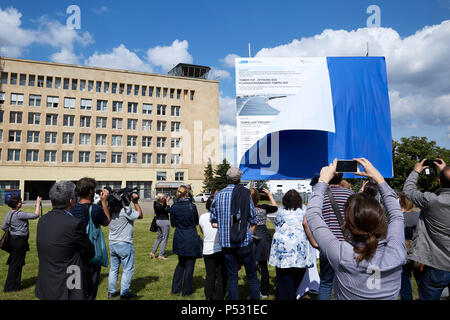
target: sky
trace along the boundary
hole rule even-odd
[[[386,57],[393,137],[396,140],[414,135],[425,136],[446,148],[450,148],[450,34],[450,0],[394,0],[383,1],[348,0],[282,1],[251,0],[203,1],[187,0],[161,1],[157,0],[99,1],[46,1],[0,0],[0,55],[28,59],[161,73],[165,73],[180,62],[212,66],[210,78],[220,80],[220,119],[223,136],[236,136],[234,57],[248,57],[248,43],[251,43],[251,55],[259,57],[316,56],[352,56],[365,55],[367,41],[371,55]],[[80,29],[71,30],[66,27],[66,20],[72,15],[66,11],[70,5],[80,6]],[[367,21],[371,14],[366,11],[371,4],[380,7],[380,27],[368,28]],[[234,148],[235,139],[222,142],[229,148]]]

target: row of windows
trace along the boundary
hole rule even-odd
[[[18,93],[11,93],[10,100],[10,105],[23,105],[24,101],[24,94]],[[29,94],[29,106],[36,107],[40,107],[41,105],[42,95]],[[47,108],[58,108],[59,104],[59,97],[55,96],[47,96]],[[76,98],[66,97],[64,99],[64,109],[76,109]],[[92,99],[88,99],[80,98],[80,110],[92,110]],[[108,101],[106,100],[96,99],[97,103],[96,110],[106,112],[108,111]],[[112,101],[112,112],[122,112],[123,108],[123,101]],[[134,102],[127,102],[128,107],[127,109],[128,113],[138,113],[138,103]],[[153,104],[143,103],[142,106],[142,114],[152,114]],[[158,103],[156,113],[157,115],[166,116],[167,105],[159,104]],[[171,106],[171,116],[180,117],[180,106]],[[0,92],[0,104],[4,104],[6,100],[6,95],[4,92]]]
[[[158,87],[134,84],[129,84],[110,82],[106,82],[90,80],[76,79],[47,76],[45,77],[41,75],[28,75],[28,83],[27,80],[27,74],[10,73],[10,77],[8,72],[1,72],[1,84],[5,84],[25,86],[27,85],[33,87],[35,86],[44,88],[44,83],[46,88],[50,88],[79,91],[86,92],[90,92],[118,94],[124,94],[128,95],[156,97],[175,99],[194,100],[195,90],[181,89]]]
[[[21,149],[7,149],[7,161],[12,162],[16,162],[21,161]],[[40,150],[30,149],[26,149],[26,162],[38,162]],[[74,163],[74,151],[68,150],[60,152],[61,156],[60,161],[63,163]],[[44,150],[44,162],[55,163],[57,162],[57,150]],[[78,151],[78,163],[91,163],[91,151]],[[126,152],[126,164],[138,164],[138,152]],[[107,155],[108,152],[102,151],[96,151],[94,155],[95,163],[106,163]],[[122,162],[123,152],[110,152],[110,159],[112,164],[121,164]],[[152,164],[152,153],[141,153],[141,164]],[[167,154],[163,153],[156,153],[156,164],[166,164]],[[181,164],[181,158],[180,154],[171,154],[171,164]]]
[[[23,120],[22,112],[18,111],[11,111],[9,115],[9,123],[14,124],[21,124]],[[28,125],[41,125],[41,113],[32,112],[28,112]],[[95,128],[106,129],[108,125],[108,117],[95,116]],[[45,116],[45,125],[50,126],[58,126],[58,114],[47,114]],[[68,127],[75,127],[75,115],[63,115],[63,126]],[[92,116],[85,116],[81,115],[79,118],[79,127],[90,128],[91,124]],[[111,118],[111,129],[123,129],[123,118]],[[127,119],[127,130],[138,130],[138,119]],[[142,120],[141,131],[152,131],[152,124],[153,120]],[[170,121],[170,132],[180,132],[181,128],[181,122],[175,121]],[[167,121],[159,120],[157,122],[156,131],[165,132],[167,128]],[[0,111],[0,123],[3,123],[3,111]]]
[[[8,135],[8,142],[19,143],[22,141],[22,131],[18,130],[9,130]],[[27,143],[40,143],[40,131],[27,131],[27,137],[26,139]],[[69,132],[62,132],[62,144],[74,144],[75,133]],[[57,144],[57,132],[45,132],[45,144]],[[80,132],[78,144],[81,145],[91,145],[91,134],[81,133]],[[107,145],[107,134],[95,134],[95,145]],[[122,146],[123,135],[111,135],[111,146]],[[141,136],[141,147],[152,147],[152,136]],[[137,146],[138,136],[127,135],[127,146],[133,147]],[[166,148],[167,137],[156,137],[156,146],[159,148]],[[171,138],[171,148],[180,148],[180,144],[181,138]],[[0,128],[0,142],[3,141],[3,130]]]

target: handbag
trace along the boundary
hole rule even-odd
[[[156,216],[155,215],[151,223],[149,231],[153,232],[157,232]]]
[[[1,249],[9,253],[10,253],[11,249],[11,233],[10,235],[11,227],[12,217],[14,213],[17,213],[17,211],[13,211],[15,212],[12,212],[10,218],[8,228],[4,233],[1,239],[0,240],[0,249]]]
[[[95,255],[90,261],[90,263],[96,265],[101,266],[108,267],[108,253],[103,233],[100,226],[96,228],[92,220],[92,204],[89,207],[89,223],[87,227],[87,231],[88,237],[91,242],[94,246],[95,250]]]

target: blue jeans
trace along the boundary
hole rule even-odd
[[[319,289],[318,300],[331,300],[333,284],[334,275],[334,271],[328,260],[324,254],[320,252],[319,260],[320,264],[320,284]]]
[[[441,296],[444,289],[450,285],[450,272],[433,268],[426,265],[421,273],[418,287],[419,295],[420,300],[439,300]]]
[[[176,294],[182,291],[182,296],[187,296],[193,293],[193,289],[192,284],[193,280],[194,266],[195,266],[196,258],[192,257],[178,256],[178,263],[175,269],[173,278],[172,283],[172,294]]]
[[[228,300],[239,300],[238,279],[238,264],[244,265],[250,290],[250,300],[260,300],[260,289],[258,279],[257,280],[256,262],[253,250],[253,245],[251,242],[248,246],[239,248],[222,248],[225,260],[225,265],[228,276]]]
[[[125,242],[116,243],[110,244],[110,269],[108,279],[108,293],[116,293],[116,286],[120,265],[121,263],[123,266],[123,270],[122,274],[121,283],[120,295],[126,295],[129,291],[130,286],[132,277],[134,272],[134,249],[133,244]]]

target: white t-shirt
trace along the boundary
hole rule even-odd
[[[199,224],[203,233],[204,237],[203,242],[203,255],[210,255],[222,251],[222,249],[219,242],[219,238],[218,229],[211,226],[210,219],[210,213],[208,212],[201,215],[199,219]]]

